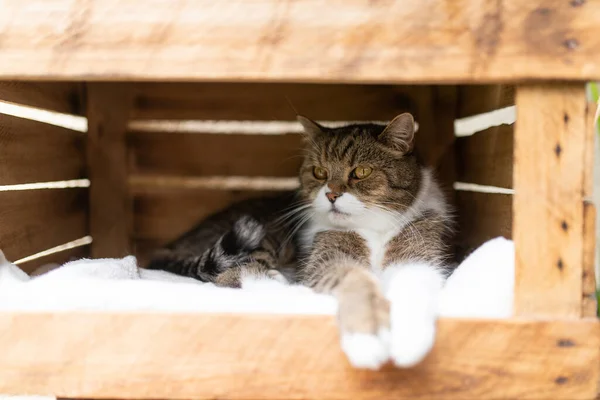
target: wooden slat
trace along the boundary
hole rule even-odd
[[[587,102],[585,112],[586,113],[585,120],[585,128],[587,133],[585,137],[584,162],[585,167],[583,171],[583,188],[584,192],[583,194],[586,199],[591,199],[594,191],[594,165],[595,153],[596,125],[597,123],[596,118],[597,104],[593,102]]]
[[[600,341],[597,321],[504,321],[440,320],[436,346],[424,362],[413,369],[386,368],[382,371],[357,371],[349,366],[340,348],[337,328],[333,317],[187,314],[122,314],[73,313],[45,314],[0,314],[0,392],[7,394],[51,393],[57,396],[75,398],[187,399],[192,398],[262,399],[378,399],[382,398],[413,399],[584,399],[593,398],[597,389]]]
[[[270,193],[262,191],[202,190],[179,189],[174,188],[167,190],[149,190],[135,194],[133,202],[134,206],[134,221],[133,238],[138,239],[160,239],[163,243],[173,239],[185,232],[201,220],[213,213],[225,208],[234,202],[249,198],[263,196]]]
[[[582,258],[583,262],[582,285],[582,317],[593,317],[598,316],[598,305],[596,293],[597,286],[595,272],[596,250],[596,224],[597,220],[595,204],[587,201],[593,196],[594,182],[594,165],[595,149],[594,142],[596,134],[596,123],[595,118],[596,108],[596,104],[589,102],[586,107],[587,114],[586,125],[586,130],[592,132],[586,136],[584,155],[583,187],[586,203],[584,203],[583,230],[583,251]]]
[[[93,257],[121,257],[130,253],[129,236],[131,225],[131,209],[127,179],[128,172],[126,140],[126,129],[132,98],[132,92],[127,85],[101,84],[90,84],[87,88],[88,145],[87,149],[89,173],[91,182],[90,193],[90,231],[94,240],[91,253]]]
[[[515,132],[514,201],[513,233],[516,251],[515,314],[522,316],[551,317],[577,317],[581,316],[584,236],[583,208],[584,192],[584,170],[593,166],[586,164],[585,147],[592,130],[586,131],[586,105],[584,85],[563,83],[520,86],[517,91],[517,120]]]
[[[82,113],[82,88],[81,84],[72,82],[25,82],[8,81],[4,82],[0,82],[0,100],[63,113],[78,115]]]
[[[141,268],[145,268],[152,259],[155,254],[156,250],[164,246],[168,243],[168,240],[162,239],[138,239],[132,242],[132,254],[136,257],[138,264]]]
[[[411,99],[413,93],[419,91],[422,87],[386,85],[343,85],[337,84],[325,85],[313,84],[259,83],[204,83],[136,83],[136,99],[132,117],[138,119],[187,119],[210,120],[295,120],[296,111],[313,119],[330,121],[345,120],[390,120],[396,115],[404,111],[414,111],[414,105]]]
[[[12,191],[0,192],[0,247],[8,259],[13,261],[68,242],[82,237],[88,234],[88,224],[87,203],[88,189],[77,188],[75,189],[59,189]]]
[[[595,261],[596,251],[596,210],[594,205],[587,202],[584,206],[584,225],[583,229],[584,241],[583,249],[582,296],[582,317],[594,317],[598,315],[598,307],[596,295]]]
[[[61,265],[67,262],[83,258],[89,258],[90,252],[90,245],[85,245],[62,251],[20,264],[18,265],[22,270],[31,275],[39,275],[48,271],[48,269],[44,268],[50,264],[56,264]]]
[[[509,239],[512,238],[512,206],[513,196],[508,194],[484,193],[466,191],[456,191],[458,223],[459,230],[457,239],[461,255],[465,255],[474,250],[488,240],[501,236]]]
[[[509,106],[515,105],[515,87],[512,85],[465,85],[459,87],[459,97],[458,118],[462,118],[484,113]]]
[[[133,171],[139,173],[157,173],[169,175],[194,176],[221,175],[256,176],[271,176],[276,177],[297,176],[302,160],[303,140],[301,134],[269,135],[222,134],[196,134],[174,133],[134,132],[129,134],[128,142],[134,156]]]
[[[30,120],[0,114],[0,185],[6,185],[76,179],[85,177],[86,173],[85,144],[85,135],[79,132],[72,131],[64,128]]]
[[[443,0],[409,0],[401,3],[354,0],[319,2],[308,1],[284,3],[274,0],[216,2],[207,0],[181,0],[174,7],[172,2],[153,2],[151,8],[144,0],[129,0],[94,2],[66,0],[31,0],[25,8],[20,0],[4,0],[1,23],[0,77],[18,78],[114,80],[271,80],[336,82],[459,82],[472,83],[542,79],[594,80],[600,78],[600,37],[597,16],[600,12],[600,3],[593,1],[522,0],[486,1],[475,6],[472,0],[447,1]]]
[[[417,104],[421,113],[420,118],[419,130],[417,134],[417,151],[436,172],[436,177],[448,201],[455,206],[455,192],[452,188],[453,183],[457,180],[456,155],[454,144],[456,140],[454,129],[454,123],[456,118],[457,92],[457,86],[446,85],[432,88],[432,98],[430,104],[418,101],[421,96],[417,96]]]
[[[483,185],[488,185],[506,188],[512,188],[513,184],[513,125],[503,125],[496,127],[489,128],[471,136],[458,138],[456,142],[456,152],[458,175],[458,181]]]

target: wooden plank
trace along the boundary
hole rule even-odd
[[[551,317],[577,317],[581,316],[584,236],[583,231],[584,170],[593,166],[585,164],[585,148],[587,135],[592,135],[591,130],[586,131],[586,105],[584,85],[555,83],[519,86],[517,92],[517,120],[515,132],[515,146],[513,226],[513,233],[516,249],[515,313],[520,316]]]
[[[297,176],[302,160],[303,137],[299,134],[267,135],[224,134],[201,134],[141,132],[131,132],[127,141],[134,158],[133,171],[137,173],[156,173],[168,175],[193,176],[227,175],[248,176],[271,176],[276,177]]]
[[[485,193],[466,191],[456,191],[456,196],[459,232],[457,237],[459,258],[466,255],[487,241],[496,237],[512,238],[512,206],[513,196],[508,194],[489,193]]]
[[[586,130],[592,132],[586,136],[584,155],[583,188],[584,192],[583,195],[586,201],[584,204],[583,229],[583,251],[582,258],[583,262],[582,285],[582,317],[594,317],[598,316],[598,308],[596,292],[597,287],[595,274],[596,248],[597,237],[596,232],[596,209],[594,204],[587,201],[593,196],[594,182],[594,165],[595,149],[594,142],[596,134],[595,120],[596,108],[596,104],[589,102],[586,106]]]
[[[70,261],[76,260],[84,258],[89,258],[90,252],[90,245],[84,245],[55,253],[33,260],[19,264],[19,268],[20,268],[27,273],[33,276],[37,276],[49,271],[54,265],[62,265]]]
[[[0,83],[0,100],[52,111],[56,111],[62,113],[79,115],[82,114],[81,100],[82,88],[81,84],[73,82],[28,82],[6,81]]]
[[[153,2],[150,8],[144,0],[129,0],[94,2],[66,0],[31,0],[25,8],[20,0],[4,0],[0,27],[3,39],[0,51],[0,76],[5,78],[113,80],[272,80],[325,82],[416,83],[456,82],[475,83],[510,81],[562,79],[586,81],[600,79],[600,30],[597,19],[600,3],[593,1],[521,0],[487,1],[476,7],[468,0],[447,1],[443,0],[408,0],[402,3],[355,0],[320,2],[308,1],[285,3],[273,0],[215,2],[207,0],[181,0],[175,6],[170,2]]]
[[[136,257],[138,264],[141,268],[145,268],[151,260],[154,255],[155,255],[155,251],[166,245],[170,241],[165,239],[137,239],[132,242],[132,254]]]
[[[598,307],[596,293],[595,260],[596,252],[596,210],[594,205],[587,202],[584,206],[584,223],[583,230],[584,242],[583,249],[582,296],[582,317],[594,317],[598,316]]]
[[[88,189],[77,188],[75,189],[50,189],[0,192],[0,247],[8,259],[13,261],[68,242],[82,237],[88,234],[87,205]]]
[[[4,185],[65,180],[83,178],[86,174],[85,143],[85,135],[79,132],[72,131],[64,128],[26,119],[0,114],[0,185]]]
[[[594,191],[594,166],[596,130],[596,114],[598,105],[593,102],[587,102],[585,113],[586,113],[585,128],[588,133],[585,137],[584,162],[585,167],[583,171],[583,183],[584,197],[587,199],[591,199]]]
[[[162,243],[174,239],[188,230],[204,218],[216,212],[225,208],[232,203],[249,198],[264,196],[271,193],[263,191],[246,190],[242,191],[226,190],[197,190],[171,188],[167,190],[153,189],[147,189],[134,195],[133,204],[134,214],[133,239],[159,239]]]
[[[90,193],[90,231],[94,239],[91,252],[92,257],[121,257],[129,254],[129,235],[131,227],[131,207],[127,180],[128,170],[126,140],[126,129],[132,98],[132,93],[128,86],[111,84],[90,84],[87,88],[88,146],[87,150],[89,174],[91,182]]]
[[[459,93],[458,118],[463,118],[479,114],[514,105],[515,103],[515,85],[464,85],[459,87]]]
[[[446,85],[431,88],[432,96],[430,104],[418,101],[421,96],[417,96],[417,104],[420,114],[420,122],[416,142],[418,152],[427,164],[434,168],[437,179],[447,200],[454,206],[455,202],[455,192],[452,185],[457,179],[455,143],[456,139],[454,128],[454,122],[456,118],[457,92],[457,86]]]
[[[403,111],[414,112],[413,93],[422,89],[416,86],[376,85],[307,84],[267,83],[218,83],[212,82],[190,83],[171,83],[136,83],[136,97],[132,118],[139,119],[243,120],[272,120],[295,121],[296,111],[313,119],[326,121],[389,120]]]
[[[463,182],[494,186],[505,188],[512,188],[513,184],[513,125],[503,125],[496,127],[489,128],[471,136],[458,138],[456,142],[458,181]]]
[[[600,343],[597,321],[506,321],[440,320],[436,346],[423,363],[412,369],[387,368],[382,371],[360,371],[350,368],[341,350],[334,317],[318,316],[216,315],[212,314],[100,314],[96,313],[16,314],[4,313],[0,318],[0,392],[7,394],[51,393],[57,396],[73,398],[172,399],[207,398],[248,399],[378,399],[382,398],[507,399],[590,399],[595,395],[599,374],[598,366]]]

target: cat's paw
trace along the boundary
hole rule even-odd
[[[289,282],[288,281],[282,273],[277,270],[273,269],[271,269],[266,272],[266,277],[269,279],[274,280],[278,282],[284,284],[288,284]]]
[[[344,277],[335,291],[338,302],[338,318],[341,334],[341,347],[353,367],[364,369],[378,369],[389,360],[390,341],[389,320],[389,303],[383,295],[374,279],[365,270],[357,270],[349,273]]]
[[[393,339],[391,342],[390,355],[392,360],[396,366],[404,368],[413,367],[422,361],[430,352],[435,342],[435,320],[428,321],[424,320],[418,321],[407,319],[402,316],[401,317],[395,316],[392,307],[391,322]]]
[[[341,342],[342,349],[346,355],[351,365],[355,368],[377,370],[389,360],[389,343],[390,333],[387,328],[382,328],[377,335],[362,333],[342,333]]]
[[[436,333],[436,315],[437,297],[443,283],[443,277],[438,270],[426,264],[413,263],[390,267],[390,278],[386,292],[386,295],[390,302],[390,313],[391,339],[390,354],[392,360],[396,366],[404,368],[413,367],[422,361],[429,353],[434,346]]]

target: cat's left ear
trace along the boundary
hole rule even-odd
[[[325,128],[316,122],[308,118],[301,115],[297,115],[297,119],[303,127],[305,132],[310,136],[313,137],[318,135],[324,132]]]
[[[392,148],[394,150],[406,154],[410,153],[414,148],[415,126],[415,122],[413,116],[409,113],[403,113],[403,114],[396,116],[386,127],[382,133],[378,136],[378,140],[383,143]]]

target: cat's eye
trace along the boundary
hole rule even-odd
[[[328,174],[326,169],[316,166],[313,169],[313,174],[316,179],[323,180],[327,179]]]
[[[368,177],[372,172],[373,171],[371,167],[365,166],[357,166],[352,172],[352,178],[359,179],[363,179]]]

